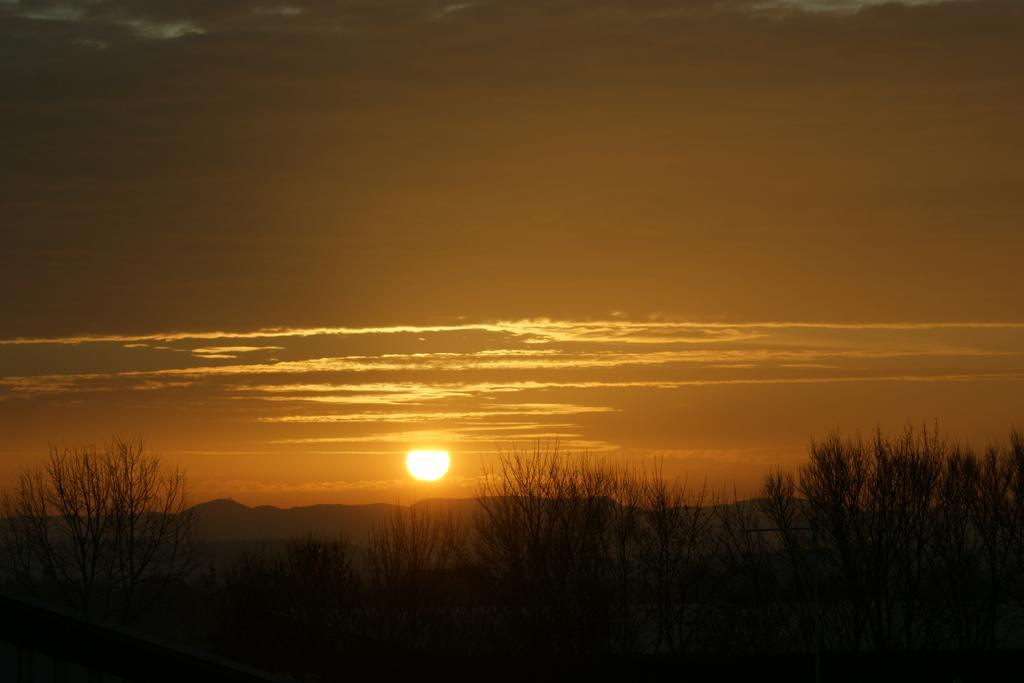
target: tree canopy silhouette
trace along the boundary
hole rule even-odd
[[[9,579],[38,597],[52,598],[86,614],[129,622],[152,604],[169,584],[182,578],[192,569],[198,553],[196,517],[190,508],[184,472],[164,466],[158,457],[148,452],[143,441],[116,438],[104,447],[86,446],[52,447],[46,460],[21,471],[12,487],[4,492],[0,504],[4,519],[0,531]]]

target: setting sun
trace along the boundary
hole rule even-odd
[[[450,458],[448,452],[441,450],[412,450],[407,454],[406,461],[407,470],[415,479],[426,481],[434,481],[439,479],[447,473],[450,463]]]

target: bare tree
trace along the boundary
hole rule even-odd
[[[451,637],[457,616],[452,603],[456,601],[453,575],[466,563],[465,530],[450,511],[434,510],[429,504],[421,503],[407,507],[397,506],[392,514],[369,533],[366,557],[369,601],[377,618],[371,629],[377,631],[394,646],[412,651],[441,652],[459,640]]]
[[[829,608],[821,625],[822,637],[839,647],[913,650],[941,647],[983,649],[996,647],[1005,633],[1022,526],[1019,499],[1022,464],[1018,437],[1011,435],[1010,450],[992,446],[983,455],[926,429],[907,428],[901,435],[889,436],[877,433],[871,442],[832,435],[811,445],[810,462],[799,469],[798,486],[781,486],[779,477],[766,480],[766,498],[775,508],[769,511],[779,527],[787,526],[782,504],[801,496],[810,525],[818,531],[823,563],[823,585]],[[796,585],[808,583],[798,570],[807,553],[787,552]]]
[[[715,592],[717,612],[708,622],[710,644],[717,650],[732,652],[777,652],[803,649],[800,614],[805,612],[799,603],[794,605],[794,595],[798,598],[804,592],[794,590],[796,572],[788,566],[788,552],[801,541],[794,532],[803,519],[793,503],[794,480],[781,472],[773,472],[766,478],[763,500],[740,501],[734,491],[731,503],[715,508],[717,562],[714,570],[721,584]]]
[[[557,444],[536,444],[532,450],[516,448],[499,456],[498,470],[488,472],[480,491],[481,512],[476,521],[478,558],[489,572],[503,603],[502,615],[514,641],[534,652],[565,654],[589,654],[609,651],[612,641],[609,624],[614,605],[615,573],[609,551],[622,543],[614,535],[616,485],[614,473],[609,468],[588,460],[584,454],[571,455],[560,451]]]
[[[663,479],[660,465],[652,471],[626,478],[624,486],[640,490],[641,522],[638,531],[640,578],[644,605],[648,607],[654,622],[648,647],[651,651],[677,653],[692,649],[707,617],[707,609],[712,588],[710,577],[711,561],[715,548],[710,501],[712,497],[706,486],[691,491],[685,483],[671,483]]]
[[[143,441],[117,438],[105,447],[52,447],[47,460],[20,472],[12,488],[3,493],[0,505],[4,519],[0,531],[10,579],[39,597],[53,597],[86,614],[128,621],[153,604],[168,586],[192,570],[198,551],[196,518],[190,508],[184,473],[175,468],[164,468],[158,457],[147,452]]]
[[[501,615],[512,640],[535,652],[581,654],[687,651],[696,644],[708,605],[713,537],[707,488],[691,491],[683,484],[665,482],[659,465],[648,471],[560,451],[558,445],[536,443],[531,450],[516,447],[500,455],[496,469],[487,473],[478,498],[482,510],[476,519],[478,557],[493,580],[494,593],[502,597]]]
[[[338,670],[347,660],[343,657],[358,645],[358,609],[361,597],[361,582],[353,563],[352,547],[344,537],[320,536],[308,533],[290,538],[283,548],[273,552],[264,545],[248,546],[228,564],[219,582],[217,599],[211,601],[216,613],[218,642],[226,654],[274,671],[285,671],[325,680],[339,677]]]

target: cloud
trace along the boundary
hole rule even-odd
[[[509,438],[502,434],[471,434],[458,429],[433,431],[419,430],[374,433],[369,435],[322,437],[302,437],[273,440],[274,444],[301,446],[363,444],[367,443],[405,445],[442,445],[458,448],[459,455],[480,454],[494,454],[496,444],[510,444]],[[580,434],[561,431],[550,432],[539,431],[518,435],[510,442],[524,444],[548,441],[556,442],[563,448],[594,453],[616,451],[619,447],[615,444],[600,440],[583,438]],[[327,452],[378,454],[394,455],[395,450],[346,450]],[[474,445],[483,447],[474,450]]]
[[[305,12],[304,8],[294,5],[278,5],[274,6],[258,6],[253,8],[252,12],[257,15],[291,17],[299,16]]]
[[[1024,322],[1012,321],[853,322],[801,321],[707,322],[669,320],[641,321],[615,320],[598,321],[538,319],[530,319],[445,325],[399,325],[368,327],[263,328],[247,331],[187,331],[159,332],[135,335],[79,335],[63,337],[17,337],[0,339],[0,345],[75,345],[112,342],[129,343],[268,339],[386,335],[416,335],[473,332],[504,334],[527,339],[534,343],[572,342],[642,344],[706,344],[757,339],[774,330],[873,331],[1008,330],[1024,330]],[[210,347],[255,350],[283,348],[273,346],[259,347]],[[528,349],[517,353],[528,354]]]
[[[974,0],[760,0],[752,6],[760,10],[772,9],[795,10],[813,13],[832,13],[845,14],[854,13],[869,8],[886,5],[900,5],[908,7],[915,7],[941,4],[947,2],[962,2]]]
[[[253,331],[122,336],[0,345],[0,367],[19,367],[17,358],[47,358],[43,367],[77,367],[82,371],[0,376],[0,401],[45,402],[73,411],[68,401],[87,394],[96,405],[129,405],[162,414],[172,405],[178,418],[201,421],[204,430],[238,430],[226,452],[244,446],[258,452],[285,447],[307,454],[371,455],[420,444],[456,445],[461,453],[485,453],[510,440],[558,438],[568,447],[595,452],[637,451],[638,443],[665,451],[672,450],[661,432],[647,433],[667,411],[680,410],[684,423],[701,423],[706,405],[717,405],[726,398],[743,405],[756,395],[772,404],[757,407],[767,413],[797,396],[887,396],[914,393],[925,385],[929,396],[948,397],[969,391],[1001,396],[1024,382],[1024,326],[1014,323],[913,322],[909,323],[699,322],[672,320],[633,321],[620,319],[593,321],[542,319],[450,325],[274,329]],[[243,363],[221,356],[271,354],[275,357]],[[388,348],[380,353],[350,352],[368,348]],[[726,420],[757,420],[745,413]]]
[[[57,22],[66,26],[77,26],[80,31],[77,41],[82,44],[98,47],[108,47],[109,43],[91,38],[87,32],[108,28],[124,29],[127,34],[140,38],[159,41],[176,39],[191,35],[203,35],[207,30],[185,16],[165,15],[152,11],[153,7],[147,2],[130,2],[79,0],[16,0],[4,3],[10,13],[17,17],[37,22]]]
[[[735,382],[835,382],[877,377],[901,378],[1014,376],[1024,325],[1017,323],[820,323],[786,322],[728,323],[530,320],[445,326],[399,326],[375,328],[308,328],[229,333],[222,332],[28,340],[0,345],[0,361],[27,352],[75,358],[82,371],[0,376],[5,398],[65,393],[127,390],[141,380],[173,387],[202,382],[237,399],[284,403],[401,405],[547,389],[656,388]],[[359,337],[374,345],[389,343],[397,352],[372,354],[318,355]],[[281,340],[287,344],[195,344],[213,339]],[[394,376],[386,381],[337,382],[335,377],[354,374]],[[86,347],[94,348],[120,370],[100,371]],[[270,352],[285,356],[257,362],[232,363],[238,356]],[[587,379],[555,377],[551,374],[590,371]],[[190,352],[201,364],[182,363],[183,357],[166,351]],[[515,381],[493,375],[509,372],[520,373]],[[649,369],[660,369],[658,378],[642,376]],[[404,352],[398,350],[421,348],[426,342],[433,350]],[[426,375],[439,375],[441,379],[423,380]],[[799,370],[811,377],[792,377]]]
[[[258,418],[260,422],[281,423],[368,423],[399,422],[410,423],[444,421],[479,420],[496,417],[523,416],[555,416],[615,412],[615,408],[600,406],[591,406],[567,404],[527,404],[505,404],[498,408],[482,410],[464,411],[383,412],[370,412],[339,414],[312,414],[276,416]]]
[[[209,359],[232,359],[237,358],[239,354],[244,354],[265,351],[276,351],[285,349],[281,346],[216,346],[195,348],[189,349],[192,354],[199,357]]]

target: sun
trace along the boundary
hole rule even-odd
[[[449,469],[450,459],[448,452],[441,450],[413,450],[408,452],[406,459],[406,468],[414,478],[424,481],[436,481],[445,475]]]

